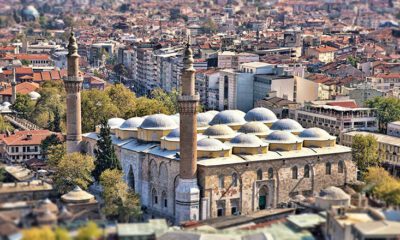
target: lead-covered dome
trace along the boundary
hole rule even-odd
[[[197,149],[201,151],[218,151],[230,149],[230,147],[224,144],[220,141],[216,139],[210,138],[206,138],[199,140],[197,143]]]
[[[208,124],[212,125],[221,124],[225,124],[231,126],[243,125],[246,121],[244,119],[244,113],[238,110],[225,110],[215,115],[211,122]]]
[[[219,111],[214,110],[210,110],[206,112],[204,112],[212,116],[213,117],[219,113]]]
[[[246,113],[245,117],[244,117],[246,121],[257,121],[265,123],[272,123],[278,120],[275,114],[270,110],[266,108],[258,107],[259,108],[254,108]]]
[[[203,135],[214,137],[226,137],[231,138],[235,136],[235,133],[229,126],[221,124],[217,124],[219,125],[215,125],[211,126],[204,131]]]
[[[343,190],[339,188],[334,186],[331,186],[321,190],[319,194],[319,197],[324,199],[337,200],[345,200],[350,199],[350,196],[343,191]]]
[[[166,136],[165,135],[165,140],[172,141],[179,141],[180,139],[180,128],[177,128],[173,130]]]
[[[261,122],[254,121],[252,122],[248,122],[241,126],[241,128],[237,131],[239,132],[249,134],[253,134],[259,136],[266,136],[271,132],[268,126]]]
[[[107,125],[112,129],[115,129],[120,127],[125,121],[125,119],[119,118],[112,118],[107,121]]]
[[[301,138],[311,140],[331,140],[336,138],[332,136],[328,133],[328,132],[320,128],[309,128],[304,130],[299,134],[300,139]]]
[[[275,131],[273,132],[267,136],[266,140],[267,142],[280,143],[292,143],[301,142],[301,140],[296,136],[289,132],[285,131]]]
[[[143,123],[144,119],[140,117],[133,117],[124,121],[122,125],[119,128],[122,130],[135,130]]]
[[[151,115],[144,119],[143,123],[140,126],[140,128],[145,129],[174,129],[178,127],[178,125],[171,117],[164,114],[153,114],[155,115]]]
[[[206,112],[201,113],[197,114],[197,127],[205,127],[209,126],[210,121],[213,119],[214,115],[210,113]]]
[[[230,142],[227,143],[228,145],[244,147],[254,147],[265,146],[268,144],[264,142],[261,139],[254,135],[250,134],[246,134],[242,133],[243,134],[240,134],[231,139]]]
[[[298,133],[304,130],[302,126],[297,122],[295,120],[289,119],[280,119],[272,124],[271,129],[272,130],[289,131],[289,132]]]

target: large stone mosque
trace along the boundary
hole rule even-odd
[[[290,119],[277,119],[273,112],[265,108],[255,108],[245,113],[238,110],[212,111],[197,113],[198,96],[195,92],[195,84],[192,52],[188,44],[184,54],[184,66],[182,74],[182,93],[179,99],[179,114],[169,116],[162,114],[131,118],[126,120],[118,118],[109,119],[108,123],[113,133],[112,137],[116,152],[123,168],[125,180],[134,191],[140,194],[142,205],[155,216],[165,217],[173,220],[177,223],[189,220],[200,220],[225,216],[251,213],[259,210],[278,207],[286,204],[299,195],[310,197],[329,186],[341,186],[356,180],[356,169],[351,159],[351,148],[336,144],[336,138],[320,128],[304,129],[299,123]],[[81,79],[78,75],[77,47],[75,38],[71,35],[69,47],[68,76],[65,82],[68,95],[67,104],[67,140],[68,152],[82,151],[92,155],[96,146],[97,132],[80,134],[80,89]]]

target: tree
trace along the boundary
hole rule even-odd
[[[151,97],[156,100],[160,102],[164,105],[168,112],[168,114],[174,114],[178,112],[179,111],[178,106],[178,100],[179,92],[175,90],[174,90],[169,93],[166,92],[160,88],[157,88],[151,92]]]
[[[113,69],[114,72],[119,76],[127,76],[128,72],[124,64],[122,63],[118,63],[120,64],[115,65]]]
[[[32,112],[33,112],[35,103],[30,98],[28,95],[22,94],[17,93],[16,99],[15,103],[11,105],[11,109],[22,115],[25,118],[29,117]]]
[[[380,132],[385,133],[386,133],[387,128],[387,124],[394,121],[400,120],[400,99],[392,97],[384,98],[386,97],[376,97],[376,98],[369,100],[366,102],[369,107],[378,109],[377,110],[377,115],[379,123],[379,128]]]
[[[73,153],[71,154],[66,154],[59,162],[56,167],[56,172],[54,176],[54,182],[55,186],[59,193],[63,194],[72,190],[76,185],[83,189],[87,189],[88,185],[92,182],[92,178],[91,173],[94,168],[94,161],[93,157],[79,153]]]
[[[352,159],[356,164],[359,171],[361,178],[364,175],[368,167],[375,166],[379,165],[378,150],[378,143],[375,137],[371,134],[365,135],[357,134],[353,137],[352,146]]]
[[[370,187],[372,193],[378,198],[386,202],[387,205],[400,205],[400,181],[389,174],[385,169],[378,167],[370,167],[367,172],[365,176],[365,181]]]
[[[47,150],[47,163],[50,167],[55,168],[56,168],[61,160],[62,159],[65,157],[66,153],[66,145],[64,144],[59,144],[57,145],[50,145]]]
[[[86,225],[86,226],[80,228],[78,231],[77,235],[75,239],[78,240],[93,240],[97,239],[102,235],[102,231],[97,225],[97,224],[91,221],[89,221]]]
[[[55,239],[55,235],[53,231],[52,231],[50,227],[44,227],[38,228],[37,227],[28,229],[22,231],[22,240],[53,240]]]
[[[136,108],[136,99],[135,94],[123,85],[121,84],[117,84],[109,87],[105,90],[106,93],[111,100],[112,103],[118,108],[120,115],[124,118],[129,118],[129,111]]]
[[[103,187],[103,191],[102,193],[105,205],[103,209],[106,216],[111,219],[115,219],[121,222],[128,222],[134,218],[138,218],[140,215],[140,202],[139,198],[129,187],[123,180],[123,174],[120,170],[116,169],[109,169],[104,171],[101,175],[100,179],[100,183]]]
[[[0,183],[6,182],[5,181],[7,178],[7,173],[4,167],[1,167],[0,170]]]
[[[14,131],[14,127],[0,115],[0,133],[3,133],[10,132]]]
[[[82,92],[82,119],[86,119],[82,123],[82,132],[89,132],[94,131],[96,126],[100,123],[102,119],[108,119],[120,115],[119,110],[114,104],[106,92],[95,89],[94,90],[90,90]]]
[[[46,156],[47,156],[49,147],[56,145],[58,145],[62,144],[62,142],[57,134],[52,134],[46,137],[46,138],[42,140],[41,145],[41,150],[43,155]]]
[[[130,109],[130,111],[126,114],[129,116],[142,116],[160,113],[168,114],[169,112],[168,110],[163,103],[155,99],[151,99],[144,97],[140,97],[136,99],[136,108],[134,109]]]
[[[72,238],[71,238],[69,233],[66,229],[59,227],[58,227],[54,230],[55,236],[55,240],[72,240]]]
[[[99,179],[101,174],[107,169],[121,169],[120,163],[115,153],[114,147],[112,143],[111,135],[111,131],[106,119],[103,119],[101,125],[100,132],[98,135],[97,146],[94,151],[96,159],[95,164],[95,168],[93,172],[93,176],[97,182]]]
[[[55,132],[59,132],[63,131],[61,129],[61,119],[60,112],[58,107],[56,107],[56,108],[53,114],[54,114],[53,121],[52,121],[50,126],[50,130]]]

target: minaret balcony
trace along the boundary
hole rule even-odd
[[[194,95],[184,95],[178,96],[178,101],[199,101],[200,99],[200,97],[198,93]]]
[[[64,81],[73,82],[83,82],[83,78],[81,77],[72,76],[68,76],[64,78]]]

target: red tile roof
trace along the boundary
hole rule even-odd
[[[40,145],[42,141],[43,140],[47,137],[54,133],[48,130],[30,130],[28,131],[22,131],[16,132],[16,133],[9,136],[4,136],[4,134],[2,139],[5,144],[9,146],[24,145]],[[61,134],[58,134],[60,138],[61,140],[62,138]],[[30,135],[32,137],[27,137]]]
[[[338,106],[348,108],[358,108],[358,105],[353,101],[334,101],[336,102],[331,102],[327,103],[327,105],[334,106]]]
[[[23,94],[27,94],[33,91],[35,91],[39,88],[39,84],[35,83],[25,82],[21,83],[16,85],[16,89],[17,93]],[[12,90],[11,88],[7,88],[0,91],[0,95],[4,95],[11,96],[12,94]]]

